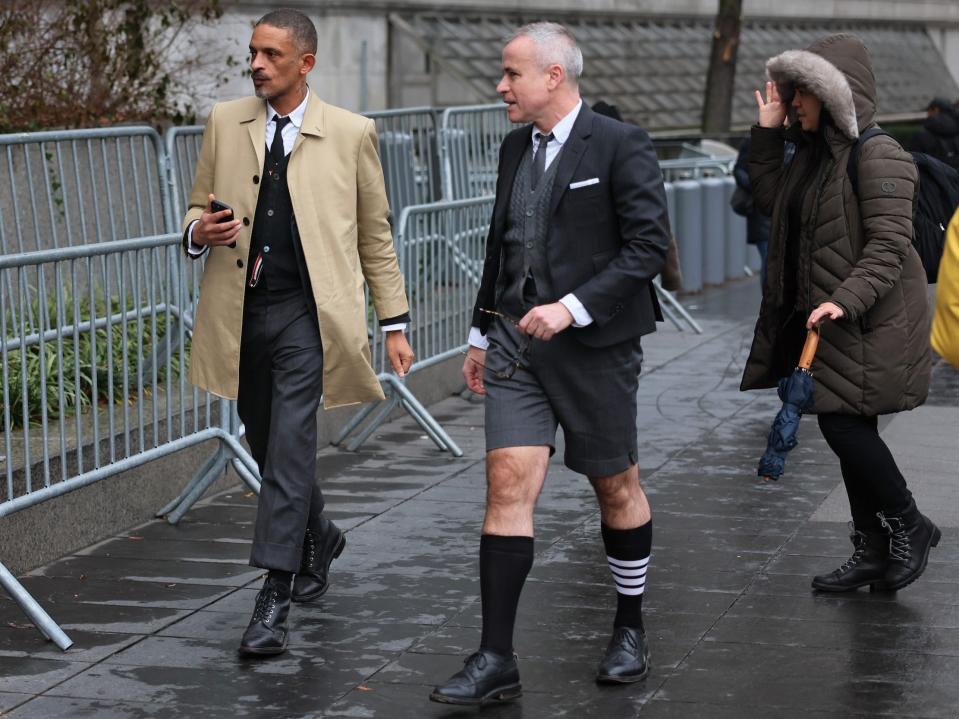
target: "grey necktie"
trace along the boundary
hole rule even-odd
[[[531,189],[535,190],[538,186],[545,172],[546,166],[546,148],[549,142],[554,139],[553,133],[546,135],[536,132],[534,138],[538,144],[532,168]]]

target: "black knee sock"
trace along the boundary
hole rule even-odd
[[[534,542],[533,537],[486,535],[481,536],[480,553],[480,574],[483,626],[480,649],[489,649],[507,656],[513,652],[512,642],[515,619],[519,598],[527,575],[533,564]]]
[[[617,610],[613,627],[628,627],[643,629],[641,610],[648,564],[651,551],[652,531],[652,520],[636,528],[623,530],[610,528],[603,523],[601,530],[609,565],[617,590]]]

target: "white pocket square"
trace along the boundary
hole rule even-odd
[[[589,179],[570,183],[569,189],[575,189],[596,184],[599,184],[600,181],[598,177],[593,178]]]

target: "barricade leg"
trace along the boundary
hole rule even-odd
[[[386,419],[392,409],[398,405],[402,406],[441,450],[448,451],[456,457],[463,456],[462,451],[398,377],[388,374],[381,374],[379,379],[387,394],[387,400],[372,404],[361,410],[340,433],[334,444],[341,442],[376,410],[376,413],[363,429],[345,448],[350,451],[356,451]]]
[[[46,639],[55,643],[61,650],[65,651],[71,647],[73,642],[27,591],[4,565],[0,562],[0,585],[12,598]]]
[[[234,415],[232,403],[227,400],[220,400],[220,407],[220,446],[174,500],[157,512],[156,516],[165,517],[169,523],[175,525],[217,480],[225,471],[232,464],[243,482],[247,484],[253,492],[259,493],[258,470],[254,461],[239,442],[237,437],[242,436],[242,427]]]
[[[413,417],[433,438],[439,448],[450,451],[453,456],[458,457],[462,456],[463,452],[458,446],[413,394],[402,382],[398,377],[387,375],[380,380],[385,379],[391,386],[394,393],[398,395],[404,406]]]
[[[356,414],[341,430],[331,442],[332,445],[337,446],[343,442],[354,430],[356,430],[375,409],[380,406],[381,402],[374,402],[367,405]]]
[[[689,325],[691,329],[698,334],[702,334],[703,330],[682,305],[672,294],[661,287],[658,283],[653,283],[659,298],[663,303],[668,305]]]
[[[404,408],[417,422],[435,444],[442,449],[447,449],[444,444],[442,438],[434,430],[425,419],[420,417],[415,407],[409,404],[404,398],[399,401]]]
[[[660,304],[661,310],[665,318],[669,320],[679,331],[684,331],[685,327],[680,320],[680,318],[666,302],[661,302]]]
[[[398,404],[397,398],[392,395],[385,400],[372,406],[379,409],[367,425],[346,447],[348,451],[356,451],[372,434],[385,420],[394,407]]]

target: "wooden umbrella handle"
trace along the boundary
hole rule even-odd
[[[819,339],[819,329],[812,329],[807,332],[807,335],[798,365],[799,368],[808,370],[810,368],[818,347]]]

